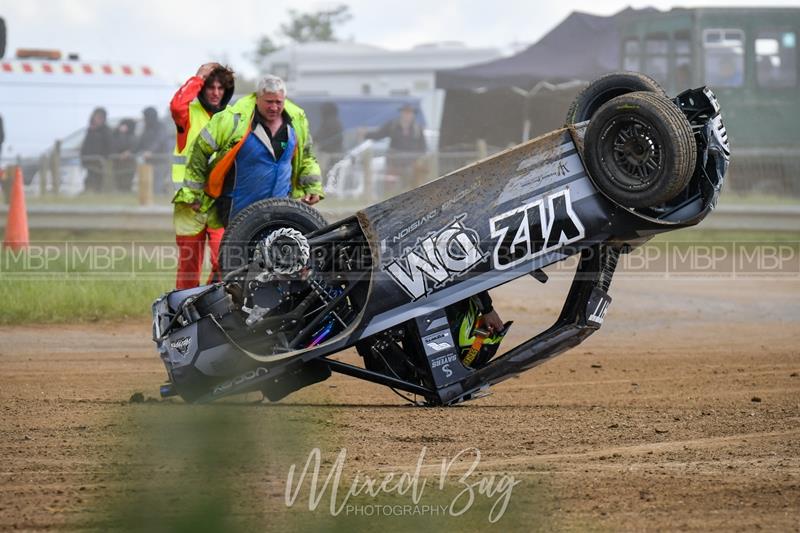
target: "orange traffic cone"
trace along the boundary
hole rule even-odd
[[[23,176],[21,167],[17,166],[12,189],[4,239],[3,246],[14,250],[18,250],[28,248],[29,244],[29,235],[26,206],[25,201]]]

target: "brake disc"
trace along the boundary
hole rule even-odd
[[[299,272],[308,265],[310,257],[310,247],[307,240],[300,231],[290,228],[280,228],[271,233],[259,243],[258,248],[264,263],[265,273],[269,275],[292,275]]]

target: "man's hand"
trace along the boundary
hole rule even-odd
[[[493,333],[498,333],[504,329],[504,323],[500,317],[496,310],[492,310],[492,311],[483,315],[483,322],[489,330]]]
[[[309,205],[313,205],[319,202],[320,200],[320,196],[316,194],[306,194],[302,199],[303,202]]]
[[[210,62],[202,65],[198,70],[196,75],[201,78],[206,79],[211,73],[215,68],[219,66],[219,63],[214,62]]]

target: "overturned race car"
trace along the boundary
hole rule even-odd
[[[479,397],[487,388],[576,346],[600,327],[610,304],[609,288],[619,257],[660,233],[698,224],[714,209],[731,155],[717,100],[709,88],[690,89],[670,100],[654,80],[637,73],[613,73],[594,81],[578,96],[568,113],[565,127],[448,174],[421,187],[358,211],[355,215],[330,225],[311,207],[286,199],[262,200],[241,211],[228,226],[219,255],[225,278],[221,283],[167,293],[153,304],[153,336],[169,377],[161,396],[179,395],[188,402],[207,402],[236,394],[260,390],[272,402],[338,372],[409,393],[426,405],[447,405]],[[551,327],[497,356],[493,353],[506,330],[494,335],[482,328],[480,294],[527,274],[546,283],[545,266],[578,255],[578,268],[559,317]],[[333,354],[354,346],[363,359],[363,367],[332,359]]]

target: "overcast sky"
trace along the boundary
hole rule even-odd
[[[12,57],[17,48],[57,48],[66,53],[75,51],[85,60],[150,66],[171,83],[181,81],[195,72],[198,65],[210,59],[224,60],[241,73],[254,77],[255,69],[246,56],[261,35],[267,34],[275,38],[280,24],[287,21],[289,8],[304,12],[333,7],[341,3],[349,4],[353,19],[340,28],[339,35],[343,38],[393,49],[404,49],[426,42],[456,40],[471,46],[505,48],[512,42],[534,42],[574,10],[604,15],[612,14],[628,6],[639,7],[651,6],[664,10],[674,7],[759,5],[759,1],[713,0],[673,2],[667,1],[585,0],[558,2],[536,2],[520,0],[403,0],[399,1],[351,0],[345,2],[310,0],[240,0],[223,2],[204,0],[0,0],[0,16],[5,19],[8,30],[6,58]],[[767,5],[800,7],[800,0],[773,0]]]

